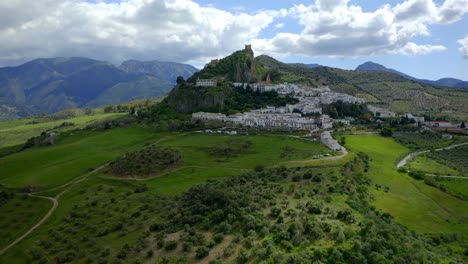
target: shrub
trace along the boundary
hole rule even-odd
[[[177,241],[171,240],[170,241],[166,241],[164,247],[165,250],[167,251],[174,250],[176,249],[178,245]]]
[[[207,247],[203,246],[199,247],[198,247],[196,251],[196,257],[200,259],[205,257],[208,256],[209,252],[209,249]]]
[[[220,233],[216,234],[213,236],[214,243],[215,241],[217,244],[221,243],[224,239],[224,235]]]

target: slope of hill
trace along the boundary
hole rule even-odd
[[[429,114],[438,117],[446,117],[454,119],[464,120],[468,119],[468,91],[464,89],[432,86],[413,81],[394,73],[379,70],[375,71],[351,71],[325,67],[319,67],[311,69],[283,63],[265,55],[262,55],[256,58],[267,70],[275,69],[279,71],[280,78],[280,82],[301,83],[314,86],[321,85],[329,85],[334,91],[345,93],[364,98],[369,102],[387,107],[396,112],[411,112],[415,114]]]
[[[398,71],[370,61],[360,65],[356,69],[356,71],[381,71],[393,73],[401,76],[407,79],[415,81],[420,83],[438,86],[452,87],[463,88],[468,88],[468,82],[453,78],[443,78],[435,81],[423,79],[419,79],[408,75]]]
[[[172,75],[168,75],[167,71],[188,76],[192,74],[196,69],[182,64],[161,62],[157,64],[158,70],[139,66],[139,62],[125,63],[125,71],[105,62],[84,58],[54,58],[50,59],[38,59],[16,67],[8,67],[0,68],[0,121],[13,119],[41,113],[53,113],[67,108],[82,107],[93,107],[124,102],[129,100],[160,96],[172,88],[175,77],[171,81]],[[179,65],[181,70],[176,70]],[[150,66],[156,63],[152,62]]]

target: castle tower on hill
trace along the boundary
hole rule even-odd
[[[248,44],[248,46],[246,43],[245,47],[244,51],[245,51],[251,54],[252,58],[254,57],[254,53],[252,49],[252,45]]]

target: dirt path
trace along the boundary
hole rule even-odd
[[[421,154],[430,152],[432,150],[425,150],[421,151],[418,151],[411,153],[406,156],[400,161],[396,164],[397,168],[399,168],[405,166],[409,160],[416,157]],[[451,149],[468,144],[468,142],[464,142],[466,143],[461,143],[452,145],[444,148],[435,149],[435,151],[439,151]]]
[[[6,251],[24,239],[29,235],[36,229],[42,225],[52,214],[57,208],[59,204],[59,198],[66,192],[75,184],[81,182],[85,180],[92,174],[106,167],[109,164],[105,164],[96,168],[92,171],[85,174],[67,183],[57,187],[50,189],[42,191],[40,192],[46,192],[55,190],[60,189],[67,186],[71,186],[58,194],[54,197],[50,197],[46,196],[38,195],[35,193],[28,194],[28,196],[41,198],[49,200],[53,202],[53,206],[42,219],[33,226],[26,232],[0,251],[0,255],[4,254]]]
[[[72,180],[71,181],[60,186],[34,193],[28,194],[29,196],[36,197],[49,200],[53,202],[53,206],[42,219],[33,226],[26,232],[4,248],[0,250],[0,255],[4,254],[6,251],[24,239],[29,235],[36,229],[42,225],[52,214],[57,208],[59,204],[59,198],[66,192],[72,188],[72,186],[87,179],[91,175],[103,169],[109,165],[108,163],[98,167],[93,170],[82,175]],[[54,197],[50,197],[46,196],[38,195],[40,193],[61,189],[68,186],[70,186],[58,194]],[[169,136],[160,139],[154,143],[158,143],[160,142],[172,138]],[[185,133],[181,135],[188,134]]]
[[[36,229],[42,225],[52,214],[57,208],[59,204],[59,198],[69,189],[67,189],[58,194],[57,196],[53,197],[41,196],[37,195],[29,194],[29,196],[47,199],[53,202],[53,206],[52,207],[42,219],[33,226],[26,232],[0,251],[0,255],[4,254],[6,251],[21,241],[34,231]]]

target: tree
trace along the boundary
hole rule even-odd
[[[380,134],[385,137],[391,137],[393,134],[393,132],[391,128],[385,127],[381,130]]]
[[[182,76],[178,76],[176,80],[176,83],[180,85],[181,84],[185,83],[185,81],[183,77]]]
[[[340,139],[340,143],[343,147],[346,143],[346,139],[343,135]]]

